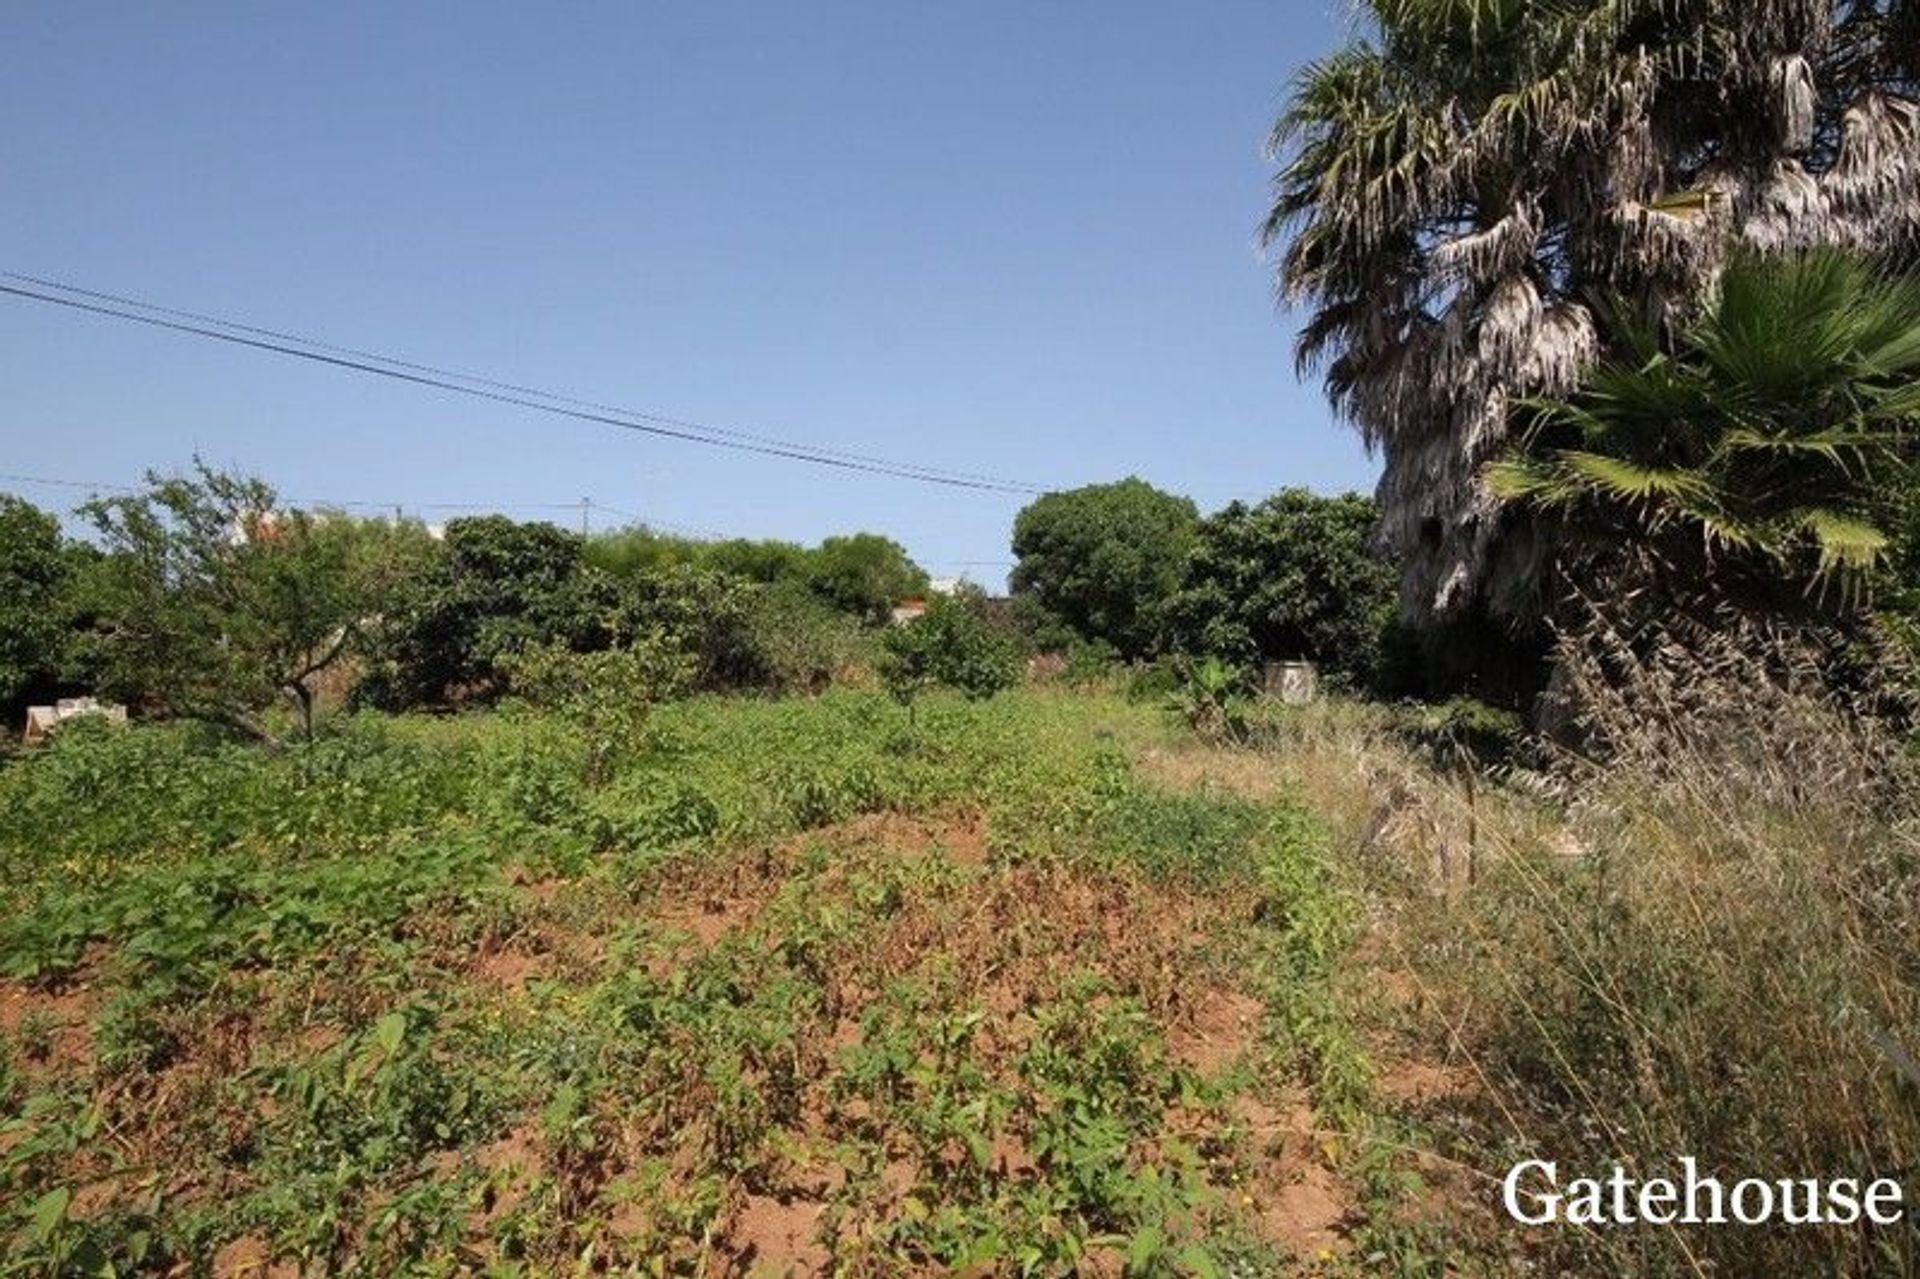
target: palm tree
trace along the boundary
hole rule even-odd
[[[1282,296],[1309,308],[1297,349],[1302,365],[1322,367],[1334,405],[1385,458],[1379,495],[1384,539],[1404,558],[1403,605],[1416,621],[1518,606],[1548,549],[1535,528],[1479,482],[1483,466],[1507,446],[1516,400],[1572,392],[1590,365],[1630,335],[1616,333],[1592,299],[1613,294],[1646,301],[1667,325],[1686,322],[1737,245],[1773,250],[1834,244],[1907,260],[1920,244],[1920,0],[1360,0],[1364,29],[1350,45],[1302,72],[1271,140],[1280,167],[1263,238],[1279,247]]]
[[[1854,605],[1886,553],[1920,422],[1920,285],[1905,277],[1888,278],[1860,256],[1826,249],[1765,258],[1748,251],[1730,262],[1706,311],[1664,340],[1653,318],[1622,315],[1609,325],[1620,337],[1621,354],[1596,366],[1572,396],[1522,406],[1518,443],[1486,470],[1489,490],[1538,516],[1556,550],[1553,569],[1540,583],[1549,605],[1562,587],[1604,582],[1615,597],[1636,599],[1644,613],[1700,613],[1725,602],[1745,614],[1828,613]]]

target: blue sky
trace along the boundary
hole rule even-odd
[[[1343,37],[1345,0],[1170,3],[713,3],[689,4],[9,5],[3,18],[0,270],[40,274],[578,396],[812,443],[1064,487],[1137,473],[1208,508],[1296,483],[1324,491],[1371,486],[1376,467],[1291,366],[1292,321],[1277,310],[1253,237],[1270,173],[1259,147],[1293,70]],[[892,533],[938,575],[1007,559],[1008,526],[1022,499],[828,471],[539,415],[3,298],[4,472],[121,483],[201,455],[265,476],[294,498],[526,507],[593,499],[673,526],[802,540],[862,527]],[[44,505],[65,508],[84,493],[0,481]]]

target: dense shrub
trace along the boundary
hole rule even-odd
[[[63,538],[56,518],[11,495],[0,494],[0,709],[11,721],[28,695],[43,695],[57,685],[71,648],[67,586],[75,561],[75,552]]]
[[[873,623],[885,622],[892,608],[904,599],[926,593],[929,578],[898,543],[877,534],[860,533],[824,539],[807,568],[808,583],[816,594],[843,611]]]
[[[582,654],[555,644],[530,645],[511,655],[507,668],[512,691],[537,707],[555,711],[580,728],[588,747],[587,781],[600,785],[611,775],[616,757],[639,746],[650,711],[659,702],[684,691],[693,675],[693,661],[681,645],[658,629],[633,637],[618,647]]]
[[[983,699],[1012,686],[1019,678],[1024,656],[1011,625],[990,615],[983,599],[975,595],[937,596],[923,615],[889,630],[882,638],[881,679],[896,699],[909,705],[922,690],[939,685],[956,690],[973,699]]]
[[[1176,589],[1194,535],[1197,513],[1192,501],[1160,491],[1138,478],[1047,494],[1027,506],[1016,517],[1011,545],[1018,560],[1011,577],[1015,596],[1028,599],[1026,617],[1030,632],[1043,639],[1049,617],[1085,640],[1105,642],[1129,659],[1151,650],[1158,633],[1160,608]]]
[[[586,562],[619,578],[643,576],[677,568],[697,568],[777,589],[779,599],[797,599],[793,588],[803,588],[828,607],[871,624],[883,621],[900,600],[925,593],[928,577],[898,543],[872,532],[830,537],[814,548],[774,539],[695,539],[638,526],[600,535],[586,542]]]
[[[618,577],[588,562],[582,539],[548,524],[525,524],[493,516],[449,523],[443,553],[401,596],[380,629],[376,662],[363,689],[364,701],[401,708],[496,696],[507,689],[520,654],[533,648],[592,653],[628,646],[644,635],[678,653],[687,665],[687,686],[708,689],[750,686],[764,681],[766,664],[756,650],[746,621],[755,588],[743,579],[690,563],[668,560]]]
[[[365,690],[371,700],[394,707],[436,703],[458,696],[497,693],[505,680],[504,661],[524,645],[557,642],[573,648],[604,647],[618,606],[612,580],[582,571],[581,539],[550,524],[517,522],[499,515],[451,520],[446,527],[442,554],[399,596],[380,633],[379,665]]]
[[[1166,647],[1193,654],[1217,656],[1246,667],[1277,660],[1311,659],[1337,681],[1369,686],[1381,672],[1383,636],[1393,624],[1396,611],[1396,575],[1391,565],[1371,549],[1375,512],[1373,501],[1354,493],[1325,499],[1298,488],[1284,490],[1252,507],[1236,501],[1200,522],[1176,592],[1166,600],[1161,613]]]
[[[816,693],[852,670],[872,664],[874,647],[870,634],[856,619],[829,606],[803,586],[791,582],[760,588],[747,604],[745,623],[748,644],[759,667],[758,683],[775,693]]]

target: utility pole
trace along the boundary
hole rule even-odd
[[[593,499],[589,496],[581,498],[581,534],[583,538],[590,536],[590,516]]]

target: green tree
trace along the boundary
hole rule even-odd
[[[576,630],[576,647],[589,648],[627,644],[634,637],[652,633],[685,658],[691,687],[714,690],[764,684],[768,679],[766,655],[757,648],[749,616],[760,588],[742,578],[700,567],[676,566],[630,578],[609,595],[601,582],[596,589],[598,616],[605,619],[606,631]]]
[[[73,560],[55,517],[19,498],[0,493],[0,705],[11,719],[26,695],[54,687],[68,660],[70,640],[66,593]]]
[[[582,582],[582,539],[549,523],[522,523],[497,514],[452,520],[446,527],[441,554],[407,588],[380,632],[381,668],[368,694],[376,700],[400,706],[442,702],[455,695],[492,694],[503,685],[506,658],[524,646],[558,641],[570,648],[597,647],[582,632],[605,632],[617,605],[610,579],[597,591],[593,581]]]
[[[379,607],[378,583],[353,532],[305,512],[278,512],[273,490],[262,481],[218,472],[197,461],[193,476],[149,476],[144,492],[92,501],[81,508],[99,533],[106,554],[85,575],[78,589],[96,625],[89,642],[105,691],[168,715],[223,724],[271,746],[280,742],[259,715],[281,697],[293,702],[305,734],[312,735],[316,680],[346,655],[359,636],[361,620]]]
[[[1611,596],[1633,599],[1642,611],[1680,609],[1699,615],[1722,604],[1759,614],[1845,613],[1854,610],[1888,551],[1920,424],[1920,283],[1883,276],[1865,259],[1825,250],[1773,258],[1739,256],[1727,269],[1711,307],[1664,345],[1654,320],[1618,320],[1623,352],[1591,372],[1576,395],[1536,404],[1518,447],[1488,469],[1491,491],[1536,513],[1558,549],[1554,581],[1566,588],[1602,584]],[[1549,606],[1564,592],[1550,586]]]
[[[826,538],[814,552],[808,571],[810,588],[835,607],[873,623],[883,622],[901,600],[926,593],[929,578],[898,543],[875,533],[860,533]]]
[[[1377,676],[1382,657],[1382,640],[1395,618],[1396,576],[1392,565],[1372,548],[1376,517],[1373,501],[1356,493],[1324,498],[1293,487],[1252,506],[1236,502],[1200,522],[1179,589],[1163,608],[1166,647],[1189,654],[1219,656],[1236,665],[1253,667],[1266,660],[1308,659],[1349,683],[1366,684]]]
[[[844,670],[864,664],[870,658],[873,633],[854,618],[834,608],[797,582],[785,581],[757,588],[747,607],[746,625],[752,652],[762,675],[757,681],[776,693],[820,693]]]
[[[1122,481],[1047,494],[1025,507],[1015,519],[1012,547],[1018,561],[1011,576],[1014,592],[1066,624],[1085,639],[1107,643],[1128,659],[1150,652],[1160,627],[1160,609],[1178,588],[1186,557],[1195,537],[1198,515],[1193,503],[1132,477]]]
[[[813,571],[818,553],[795,543],[775,540],[727,539],[703,544],[699,561],[706,568],[765,585],[807,582]]]
[[[393,707],[442,704],[468,698],[490,698],[506,690],[520,653],[536,648],[588,654],[626,647],[649,635],[686,660],[691,686],[713,689],[764,683],[766,662],[755,649],[748,615],[754,584],[678,556],[629,559],[618,575],[588,561],[586,540],[546,523],[520,523],[498,515],[450,521],[440,556],[408,586],[380,631],[378,667],[362,693],[367,700]]]
[[[921,691],[938,685],[953,689],[973,700],[986,699],[1018,682],[1023,663],[1022,649],[1010,623],[991,614],[984,598],[975,593],[934,596],[924,614],[882,633],[879,672],[883,682],[895,699],[911,708]]]
[[[583,557],[588,564],[617,577],[625,577],[674,565],[690,565],[700,562],[705,543],[638,524],[594,534],[583,545]]]
[[[1903,260],[1920,246],[1920,174],[1911,143],[1920,109],[1920,11],[1910,0],[1768,3],[1740,0],[1362,0],[1360,32],[1349,46],[1303,70],[1272,138],[1280,166],[1264,238],[1283,249],[1282,291],[1310,311],[1298,343],[1301,363],[1322,366],[1334,405],[1385,458],[1379,493],[1385,538],[1405,567],[1405,599],[1417,619],[1510,606],[1539,563],[1537,529],[1487,496],[1480,472],[1508,446],[1514,399],[1572,393],[1588,367],[1620,341],[1589,298],[1615,292],[1683,317],[1700,305],[1733,247],[1859,246]]]
[[[609,781],[620,757],[641,745],[646,724],[654,705],[685,690],[693,673],[691,658],[675,640],[657,629],[629,637],[621,646],[584,654],[550,643],[528,645],[505,658],[506,675],[514,692],[536,706],[558,713],[578,726],[588,745],[587,783],[597,786]]]

